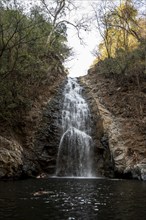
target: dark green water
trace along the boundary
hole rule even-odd
[[[8,182],[0,181],[0,220],[111,220],[142,220],[146,219],[146,183],[137,181],[97,179],[67,179],[51,178],[53,179],[37,180],[13,181]],[[39,190],[40,187],[44,187],[48,194],[39,196],[34,196],[33,193]]]

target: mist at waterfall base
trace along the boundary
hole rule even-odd
[[[93,156],[93,143],[91,135],[91,126],[90,121],[91,121],[90,117],[91,117],[89,108],[87,103],[82,95],[82,87],[78,83],[76,78],[73,79],[68,77],[68,81],[65,87],[64,92],[64,102],[62,112],[62,135],[59,146],[58,153],[56,172],[56,176],[85,177],[94,177]]]
[[[144,220],[146,215],[146,184],[140,181],[126,180],[93,179],[83,179],[52,178],[48,179],[33,179],[18,181],[7,181],[9,182],[1,181],[0,184],[0,220],[98,220]],[[39,196],[34,196],[33,193],[39,190],[40,187],[45,189],[49,193]]]

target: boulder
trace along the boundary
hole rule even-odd
[[[22,156],[23,150],[19,143],[17,141],[11,140],[6,139],[8,138],[2,137],[0,135],[0,178],[15,177],[20,176],[22,166],[23,166]]]
[[[137,178],[141,180],[146,181],[146,160],[145,158],[142,162],[141,160],[141,163],[136,164],[134,167],[133,173],[133,177]]]

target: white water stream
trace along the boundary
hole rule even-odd
[[[64,92],[64,100],[62,112],[62,127],[63,133],[60,142],[58,153],[56,172],[56,176],[64,176],[87,177],[93,177],[92,157],[93,149],[92,139],[90,135],[91,131],[90,120],[90,111],[87,103],[82,96],[82,87],[78,83],[76,78],[73,79],[68,77],[68,81],[65,87]]]

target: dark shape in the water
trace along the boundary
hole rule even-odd
[[[44,188],[40,188],[39,191],[33,193],[33,196],[40,196],[49,194],[49,192],[44,190]]]

